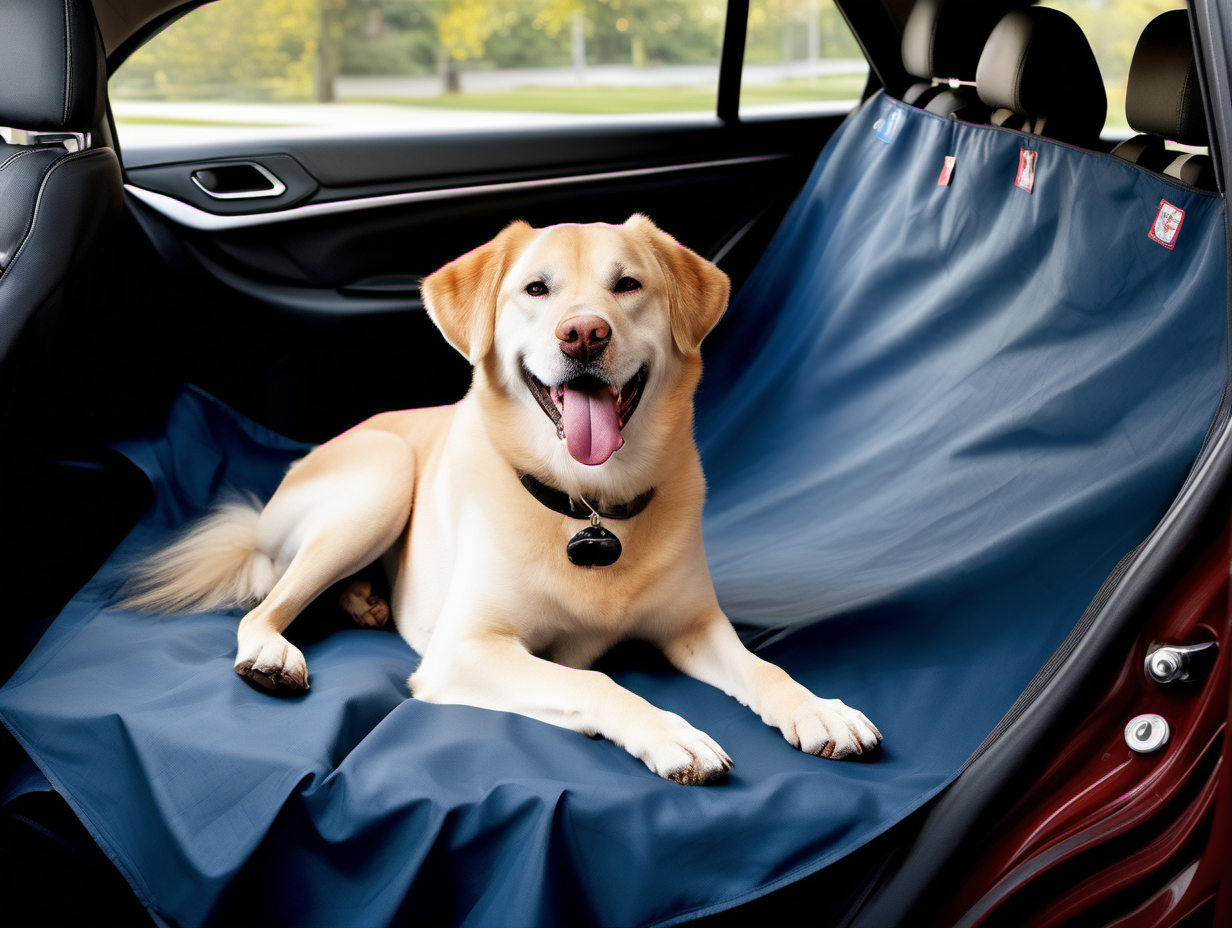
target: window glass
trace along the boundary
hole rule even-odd
[[[651,114],[714,113],[725,9],[724,0],[217,0],[176,21],[134,54],[112,77],[111,92],[122,142],[128,145],[215,136],[282,136],[322,132],[424,132],[505,126],[549,125]]]
[[[1070,15],[1084,31],[1098,62],[1105,83],[1108,99],[1108,112],[1104,134],[1108,138],[1127,137],[1132,134],[1125,117],[1125,83],[1133,53],[1139,36],[1149,21],[1165,10],[1186,8],[1185,0],[1049,0],[1041,5],[1060,10]]]
[[[850,110],[859,99],[867,79],[868,65],[848,26],[831,0],[751,0],[741,88],[741,114],[781,112],[803,109]]]

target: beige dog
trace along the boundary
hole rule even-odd
[[[426,306],[446,338],[474,364],[472,388],[457,405],[379,414],[317,448],[292,467],[265,509],[242,502],[224,506],[142,567],[128,605],[166,610],[255,603],[239,624],[236,671],[267,687],[308,688],[304,655],[281,634],[306,605],[332,585],[381,558],[392,582],[392,612],[400,632],[423,659],[408,683],[416,699],[509,711],[612,740],[660,775],[684,783],[706,783],[721,777],[733,764],[721,747],[679,716],[662,710],[587,667],[617,642],[631,637],[653,643],[680,669],[747,704],[803,752],[837,758],[873,749],[881,736],[864,715],[836,700],[822,699],[743,647],[715,598],[702,543],[703,475],[692,436],[693,394],[701,373],[700,342],[725,310],[730,283],[722,272],[638,215],[621,224],[560,225],[538,230],[520,222],[422,281]],[[383,624],[391,609],[354,581],[343,595],[343,606],[362,624]]]

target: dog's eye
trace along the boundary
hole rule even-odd
[[[537,280],[527,284],[524,290],[527,294],[536,297],[548,294],[548,287],[543,281]]]
[[[639,281],[631,277],[625,276],[619,279],[614,287],[614,291],[619,293],[635,291],[641,289],[642,285]]]

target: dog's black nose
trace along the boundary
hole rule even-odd
[[[585,314],[572,317],[561,322],[555,333],[560,342],[560,350],[569,357],[582,363],[586,363],[600,356],[606,348],[611,339],[611,329],[609,323],[595,315]]]

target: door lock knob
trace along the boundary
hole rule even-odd
[[[1151,649],[1145,660],[1145,671],[1148,677],[1158,683],[1186,682],[1201,678],[1211,668],[1218,649],[1216,642],[1207,642],[1194,645],[1159,645]]]

